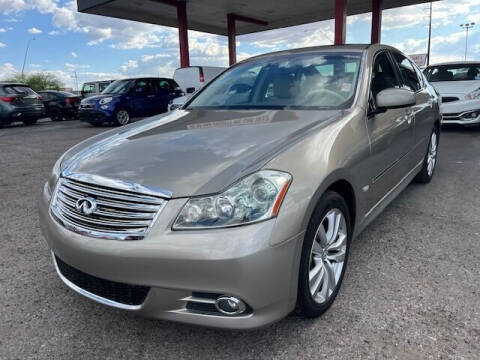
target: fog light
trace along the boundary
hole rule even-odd
[[[472,112],[470,116],[472,117],[470,118],[476,118],[478,114],[476,112]]]
[[[221,296],[216,299],[215,307],[216,305],[217,310],[224,314],[231,316],[239,315],[246,311],[246,307],[245,303],[241,300],[235,297],[231,296]]]

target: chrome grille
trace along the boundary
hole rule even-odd
[[[127,190],[81,181],[69,178],[60,178],[51,206],[51,213],[58,222],[71,231],[93,237],[106,239],[135,240],[142,239],[147,233],[159,213],[167,201],[160,196]],[[87,198],[95,202],[96,207],[94,211],[88,215],[77,206],[78,202]],[[109,184],[114,182],[108,180]]]

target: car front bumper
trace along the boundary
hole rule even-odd
[[[457,101],[443,103],[441,105],[441,111],[443,119],[442,124],[462,124],[466,125],[471,124],[480,124],[480,100],[461,100]]]
[[[102,111],[93,109],[89,109],[81,108],[78,111],[78,117],[80,121],[83,121],[91,123],[100,123],[113,121],[113,112],[107,111]]]
[[[143,303],[132,306],[114,302],[72,285],[56,266],[63,281],[76,291],[100,303],[128,310],[143,316],[201,325],[232,329],[250,329],[265,326],[286,316],[295,307],[298,275],[298,262],[304,233],[297,234],[274,246],[270,245],[270,238],[275,229],[276,219],[250,225],[224,229],[193,231],[171,231],[171,222],[184,204],[186,199],[175,199],[168,201],[147,237],[142,240],[130,241],[106,240],[87,237],[67,230],[53,219],[49,211],[50,193],[46,185],[39,202],[40,221],[43,233],[53,254],[63,262],[80,271],[100,279],[150,288]],[[206,294],[212,299],[222,295],[234,296],[246,302],[249,312],[231,317],[215,311],[205,311],[201,306],[196,308],[199,293]]]

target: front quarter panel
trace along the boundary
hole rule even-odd
[[[371,177],[367,169],[362,166],[370,153],[370,146],[366,129],[364,109],[359,107],[349,111],[345,111],[339,118],[330,120],[329,124],[319,130],[312,130],[312,134],[298,142],[270,162],[266,167],[289,172],[294,177],[277,218],[276,230],[271,240],[273,246],[298,233],[305,231],[313,211],[321,195],[335,182],[341,180],[347,181],[354,189],[356,205],[354,211],[358,220],[366,210],[362,205],[363,192],[362,188],[369,183]]]

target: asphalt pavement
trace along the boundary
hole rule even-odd
[[[456,127],[444,129],[440,139],[439,160],[434,179],[429,185],[411,185],[353,242],[348,266],[342,289],[330,310],[319,319],[307,320],[292,314],[285,319],[264,329],[247,332],[224,331],[143,318],[95,303],[78,295],[66,287],[55,273],[48,248],[40,232],[37,211],[37,199],[56,159],[71,146],[110,127],[96,128],[74,121],[55,123],[43,121],[29,128],[22,125],[0,128],[0,359],[320,359],[324,358],[335,359],[480,359],[480,129]]]

